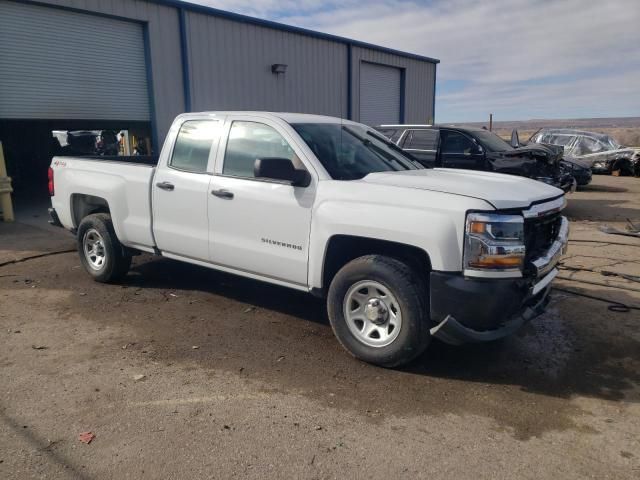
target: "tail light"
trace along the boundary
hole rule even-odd
[[[53,169],[49,166],[48,173],[48,189],[50,197],[55,195],[54,184],[54,173]]]

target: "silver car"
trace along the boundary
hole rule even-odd
[[[595,173],[601,173],[610,174],[617,171],[621,175],[640,175],[640,147],[624,147],[618,144],[613,138],[608,135],[580,130],[568,129],[543,128],[532,135],[528,141],[543,144],[549,144],[563,146],[565,159],[591,169]]]

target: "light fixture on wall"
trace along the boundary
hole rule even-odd
[[[288,66],[287,64],[273,64],[272,63],[271,68],[272,73],[277,74],[285,74]]]

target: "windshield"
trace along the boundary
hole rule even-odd
[[[380,134],[363,126],[351,124],[347,125],[328,123],[301,123],[291,125],[314,153],[332,178],[338,180],[355,180],[360,179],[371,173],[380,172],[413,170],[423,167],[413,161],[410,157]]]
[[[606,139],[606,144],[607,142],[610,148],[608,149],[616,150],[622,148],[622,146],[615,141],[612,137],[607,136]]]
[[[513,150],[513,147],[507,142],[494,133],[487,131],[483,130],[473,131],[474,135],[487,150],[495,152],[500,152]]]

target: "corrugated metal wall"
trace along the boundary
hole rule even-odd
[[[360,98],[358,86],[360,85],[360,66],[363,61],[398,67],[405,70],[404,119],[400,119],[405,123],[433,123],[434,94],[436,65],[428,62],[399,56],[385,52],[354,46],[352,50],[352,84],[353,88],[352,109],[354,120],[359,121],[360,103]]]
[[[429,122],[433,116],[435,64],[373,49],[315,37],[254,24],[249,21],[238,21],[188,10],[185,17],[192,110],[217,109],[257,109],[327,114],[346,117],[350,110],[354,120],[358,120],[360,111],[359,76],[360,62],[364,61],[403,68],[405,73],[404,121],[414,123]],[[179,9],[172,5],[142,0],[40,0],[40,2],[84,11],[116,16],[144,22],[148,40],[150,62],[152,71],[153,102],[158,140],[162,142],[174,117],[186,109],[183,81]],[[352,97],[349,109],[347,88],[349,48],[351,48],[351,75]],[[275,63],[285,63],[289,67],[284,75],[273,75],[269,67]]]
[[[142,0],[44,0],[42,3],[67,7],[74,9],[136,20],[147,23],[147,30],[151,65],[153,74],[152,78],[154,97],[153,105],[157,126],[158,140],[161,145],[175,116],[184,112],[184,102],[182,77],[180,73],[181,69],[180,34],[178,16],[178,9]],[[124,77],[127,72],[121,72]]]
[[[347,111],[347,51],[344,45],[329,41],[198,13],[188,12],[187,24],[193,110],[258,110],[287,111],[345,116]],[[272,74],[271,64],[287,64],[287,69],[285,74]]]
[[[4,1],[0,1],[0,103],[0,119],[122,119],[146,121],[150,120],[149,100],[142,24],[57,9]]]

